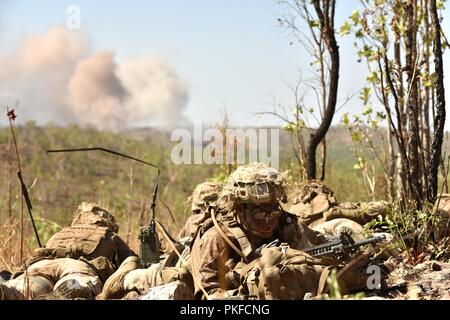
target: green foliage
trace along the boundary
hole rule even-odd
[[[52,221],[42,218],[36,217],[34,218],[36,227],[39,237],[41,244],[45,244],[50,238],[54,234],[62,229],[62,227],[56,223]],[[37,247],[38,243],[36,238],[33,232],[32,236],[28,237],[27,242],[28,242],[28,246],[33,247]]]
[[[54,232],[57,225],[62,226],[69,225],[77,206],[83,201],[95,202],[105,207],[114,213],[121,226],[121,232],[131,229],[130,241],[135,240],[139,226],[148,223],[150,202],[156,170],[138,163],[98,151],[90,152],[47,154],[46,150],[53,149],[100,146],[124,153],[159,165],[161,169],[160,185],[158,197],[170,206],[170,210],[177,221],[177,226],[184,223],[184,203],[196,185],[212,175],[214,171],[213,166],[173,166],[170,161],[170,145],[169,138],[162,136],[153,136],[135,138],[130,134],[116,134],[96,130],[92,128],[83,128],[73,125],[64,128],[50,124],[43,127],[37,127],[33,121],[23,126],[17,126],[15,130],[18,141],[24,179],[29,188],[36,178],[36,183],[30,193],[34,214],[37,218],[37,227],[43,241]],[[9,128],[0,128],[0,163],[6,175],[0,175],[0,187],[4,192],[4,196],[0,198],[0,223],[5,221],[10,212],[8,203],[12,204],[11,212],[14,219],[19,217],[19,185],[15,172],[17,168],[14,149],[9,148],[10,134]],[[164,223],[171,220],[168,210],[160,206],[157,218]],[[30,239],[30,245],[36,244],[30,224],[26,229]],[[168,228],[173,233],[177,232],[176,225],[172,223]]]
[[[384,159],[387,159],[386,150],[383,145],[383,133],[379,132],[379,125],[385,118],[384,113],[379,111],[375,112],[369,102],[370,92],[370,88],[366,87],[360,92],[360,99],[364,102],[365,108],[360,115],[353,115],[354,120],[350,122],[350,118],[348,114],[344,114],[341,121],[350,134],[353,145],[352,150],[355,156],[356,162],[353,166],[353,170],[358,170],[362,176],[367,192],[368,197],[373,200],[376,198],[385,198],[387,194],[386,185],[386,165]]]
[[[341,289],[338,282],[337,277],[337,273],[336,269],[332,269],[327,279],[327,282],[329,290],[329,297],[332,299],[342,299]]]
[[[308,25],[312,28],[317,28],[321,25],[320,24],[319,20],[308,20]]]
[[[369,76],[367,77],[367,81],[372,84],[379,84],[380,82],[380,80],[377,72],[371,72]]]
[[[288,132],[292,134],[296,133],[299,130],[306,128],[306,124],[304,120],[299,120],[298,122],[294,123],[290,123],[285,126],[284,129]]]
[[[421,210],[412,210],[405,214],[401,212],[399,201],[395,201],[388,206],[386,216],[377,220],[373,220],[364,227],[368,230],[376,230],[389,233],[393,235],[394,239],[390,244],[390,249],[406,253],[409,262],[414,264],[422,262],[425,259],[436,259],[447,260],[450,256],[449,246],[450,242],[449,237],[444,231],[448,222],[447,218],[444,217],[430,204],[426,202]]]
[[[364,105],[367,105],[369,101],[370,97],[371,88],[369,87],[364,87],[360,93],[359,99],[360,98],[362,100]]]
[[[350,34],[351,30],[351,25],[347,20],[344,24],[344,25],[341,26],[340,31],[339,31],[341,36],[344,36]]]
[[[360,15],[358,10],[354,10],[351,15],[350,18],[354,25],[358,25],[360,22]]]

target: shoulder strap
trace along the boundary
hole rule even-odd
[[[320,276],[318,286],[317,293],[316,295],[318,296],[322,294],[324,290],[327,283],[326,282],[327,279],[331,271],[332,266],[329,266],[325,267]]]
[[[245,256],[243,252],[234,244],[224,232],[218,223],[216,219],[214,210],[215,209],[211,208],[211,217],[214,225],[217,230],[222,237],[230,246],[237,254],[243,258],[245,258]]]

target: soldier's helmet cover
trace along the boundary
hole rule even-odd
[[[204,182],[198,185],[197,185],[193,192],[192,196],[190,197],[191,205],[191,209],[193,213],[198,213],[205,209],[210,205],[213,205],[217,201],[222,190],[222,184],[217,182]]]
[[[230,175],[225,184],[221,196],[221,200],[225,200],[234,203],[253,203],[255,204],[273,202],[286,202],[286,188],[287,186],[286,173],[282,173],[266,164],[256,162],[246,165],[240,166]]]
[[[312,201],[315,197],[321,194],[326,196],[329,202],[335,203],[336,201],[332,190],[328,187],[321,181],[317,180],[309,180],[301,184],[297,190],[293,200],[293,204],[304,203],[308,203]]]
[[[83,224],[98,225],[98,226],[107,227],[113,232],[118,233],[119,227],[113,214],[98,205],[94,203],[82,202],[78,207],[75,213],[74,218],[72,222],[72,226]]]

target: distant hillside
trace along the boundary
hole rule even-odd
[[[356,161],[355,156],[352,150],[353,146],[351,137],[347,129],[339,126],[330,128],[327,138],[328,157],[327,161],[327,183],[334,187],[339,200],[346,201],[356,201],[367,200],[367,196],[360,172],[352,168]],[[293,174],[294,181],[299,181],[296,178],[297,165],[293,150],[294,137],[282,128],[277,128],[279,131],[280,153],[280,165],[281,169],[290,169]],[[132,130],[123,133],[127,136],[140,139],[150,138],[156,141],[160,141],[169,146],[175,144],[170,142],[171,132],[155,128],[141,128]],[[193,128],[186,128],[193,135]],[[303,136],[307,139],[307,132],[303,132]],[[379,139],[375,137],[375,143],[379,143]],[[244,130],[254,127],[245,127]],[[357,191],[356,195],[353,191]]]

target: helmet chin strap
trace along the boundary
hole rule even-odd
[[[235,217],[237,222],[242,226],[245,231],[249,231],[247,230],[249,229],[245,221],[244,214],[245,216],[245,210],[246,212],[247,208],[246,204],[242,204],[242,210],[236,210],[235,213]]]

